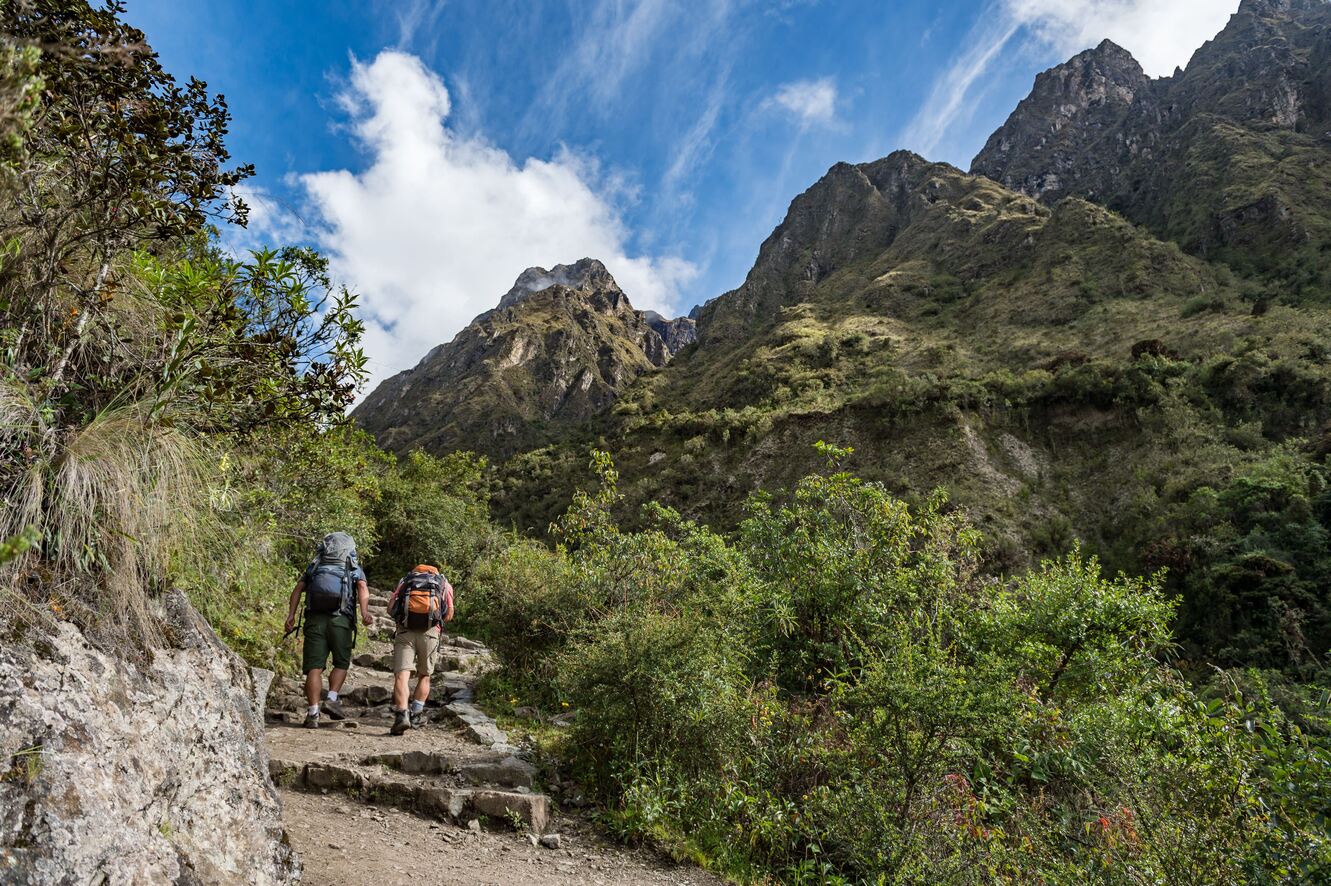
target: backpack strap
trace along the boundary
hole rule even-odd
[[[353,570],[353,558],[349,554],[345,562],[344,588],[343,603],[344,607],[350,606],[349,616],[352,623],[353,633],[353,640],[352,645],[354,649],[358,634],[357,601],[353,599],[354,595]]]

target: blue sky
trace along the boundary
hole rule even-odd
[[[1108,36],[1133,51],[1152,75],[1166,74],[1223,25],[1238,0],[995,0],[840,2],[833,0],[367,0],[330,3],[292,0],[129,0],[127,18],[142,29],[176,76],[197,75],[227,97],[233,114],[232,152],[259,170],[243,193],[256,208],[250,231],[230,235],[235,247],[290,240],[313,242],[328,252],[338,275],[363,294],[374,380],[409,366],[496,301],[524,267],[569,262],[588,254],[606,261],[636,305],[675,314],[738,285],[790,200],[838,161],[864,162],[904,147],[963,167],[1026,92],[1037,72]]]

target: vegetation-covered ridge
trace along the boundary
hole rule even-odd
[[[1038,76],[1032,91],[977,155],[971,169],[1051,203],[1070,195],[1084,196],[1108,206],[1196,254],[1220,260],[1258,279],[1266,297],[1325,301],[1331,286],[1331,221],[1326,208],[1331,197],[1331,4],[1321,0],[1244,0],[1223,31],[1196,51],[1186,68],[1167,78],[1149,79],[1129,53],[1108,41]]]
[[[495,309],[480,315],[451,341],[436,348],[415,367],[380,384],[352,413],[358,423],[375,434],[381,446],[401,454],[416,448],[434,451],[459,448],[506,456],[541,443],[555,433],[603,411],[638,375],[665,364],[673,352],[663,333],[677,344],[681,331],[634,309],[612,276],[598,260],[585,259],[573,265],[527,269]]]
[[[0,356],[0,640],[45,654],[59,621],[72,621],[117,657],[173,641],[160,613],[167,588],[186,589],[226,641],[255,665],[293,667],[281,640],[282,605],[313,540],[332,528],[351,532],[376,583],[423,561],[438,564],[457,585],[460,626],[486,636],[504,667],[481,692],[537,736],[545,771],[578,781],[622,837],[654,841],[744,882],[1320,882],[1331,872],[1325,655],[1327,543],[1326,351],[1314,308],[1250,299],[1245,280],[1080,199],[1049,207],[988,180],[903,154],[858,167],[840,166],[795,204],[743,287],[701,312],[701,338],[656,372],[637,362],[621,330],[649,329],[619,295],[546,288],[502,310],[556,323],[545,354],[587,355],[558,345],[568,323],[587,323],[637,375],[591,429],[568,422],[551,448],[520,454],[497,472],[471,453],[389,455],[343,419],[364,370],[355,297],[330,280],[322,257],[301,248],[228,256],[210,226],[245,215],[226,195],[249,172],[225,154],[226,104],[201,82],[175,83],[116,5],[61,2],[0,5]],[[517,514],[550,514],[549,534],[499,529]],[[598,435],[619,453],[624,482],[606,451],[585,454]],[[1194,665],[1206,660],[1259,666],[1213,673]],[[34,756],[11,759],[14,786]],[[1186,657],[1172,645],[1176,611]]]
[[[500,515],[539,532],[563,508],[589,443],[608,447],[625,473],[629,520],[640,503],[657,499],[719,526],[734,526],[750,490],[793,482],[814,466],[809,444],[828,435],[856,448],[850,466],[917,502],[940,484],[986,533],[986,568],[1000,573],[1055,554],[1079,538],[1112,567],[1141,575],[1166,566],[1169,591],[1184,596],[1179,631],[1192,659],[1317,669],[1331,643],[1331,613],[1321,578],[1328,563],[1325,485],[1326,423],[1331,417],[1325,307],[1261,303],[1229,268],[1200,261],[1095,204],[1070,197],[1051,209],[981,177],[899,153],[864,167],[840,166],[794,202],[743,286],[710,304],[699,317],[700,341],[626,391],[597,426],[503,464],[497,500]],[[1271,499],[1252,498],[1254,487],[1273,489]]]

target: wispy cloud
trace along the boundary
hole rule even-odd
[[[426,37],[432,45],[437,39],[437,24],[447,4],[445,0],[392,0],[391,7],[398,26],[398,37],[397,46],[404,49],[413,47],[421,36]]]
[[[838,96],[836,84],[832,78],[826,77],[820,79],[795,81],[781,85],[764,104],[784,110],[805,126],[813,124],[829,124],[835,121]]]
[[[951,129],[968,110],[974,85],[987,71],[1022,24],[1009,16],[995,18],[985,17],[969,36],[964,50],[935,81],[920,108],[907,126],[902,138],[904,147],[928,157],[932,155]]]
[[[597,0],[578,27],[579,36],[574,45],[558,53],[559,62],[544,84],[540,100],[535,103],[527,122],[529,128],[548,128],[550,118],[559,119],[580,99],[588,100],[592,111],[602,111],[618,97],[626,79],[652,61],[654,47],[677,11],[669,0]]]
[[[702,109],[695,121],[674,146],[671,161],[662,179],[662,191],[670,199],[678,199],[680,186],[711,154],[715,144],[712,136],[727,98],[729,76],[727,70],[716,79],[703,104]]]
[[[989,71],[1018,35],[1030,38],[1030,45],[1043,60],[1061,60],[1108,38],[1132,52],[1150,76],[1170,74],[1176,66],[1184,65],[1198,46],[1218,32],[1238,5],[1238,0],[1175,0],[1165,3],[1154,0],[996,0],[982,13],[954,59],[935,80],[925,101],[903,133],[904,146],[926,155],[935,152],[954,131],[966,123]]]
[[[315,240],[330,257],[337,275],[360,291],[367,320],[366,348],[371,360],[371,384],[415,363],[431,347],[449,339],[475,315],[491,307],[525,267],[573,261],[588,255],[603,260],[637,306],[670,313],[677,307],[678,291],[697,271],[693,265],[676,257],[636,255],[627,247],[628,233],[608,192],[619,184],[599,181],[597,164],[566,150],[549,159],[527,158],[519,161],[478,137],[459,134],[446,125],[452,102],[443,81],[414,55],[386,50],[369,63],[355,62],[341,103],[351,116],[351,132],[369,156],[363,171],[337,170],[298,177],[313,210]]]

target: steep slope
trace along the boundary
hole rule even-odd
[[[681,317],[673,319],[668,319],[654,311],[647,310],[642,312],[649,325],[660,335],[667,348],[672,355],[697,340],[696,321],[690,317]]]
[[[1009,570],[1083,540],[1114,567],[1146,572],[1165,565],[1185,600],[1183,635],[1209,654],[1231,661],[1286,663],[1298,656],[1279,639],[1281,612],[1298,611],[1313,649],[1331,640],[1331,608],[1319,583],[1331,510],[1307,504],[1320,493],[1318,441],[1331,414],[1331,353],[1324,340],[1325,308],[1274,305],[1255,311],[1232,271],[1189,255],[1102,207],[1071,197],[1052,207],[981,177],[901,151],[871,164],[839,164],[793,203],[742,285],[698,311],[699,343],[631,387],[590,435],[517,457],[505,465],[497,503],[504,516],[538,532],[566,501],[593,443],[610,447],[625,480],[626,517],[652,498],[720,526],[733,525],[749,492],[790,483],[821,463],[812,444],[821,439],[855,448],[846,466],[917,502],[942,485],[986,533],[990,569]],[[1255,525],[1243,498],[1273,477],[1283,491],[1258,509],[1275,523]],[[1271,541],[1295,525],[1302,538]]]
[[[450,342],[434,349],[414,368],[385,381],[352,413],[356,421],[376,436],[381,445],[393,451],[467,449],[503,456],[541,442],[550,428],[577,424],[606,408],[637,375],[664,364],[670,356],[666,344],[641,313],[635,309],[600,261],[585,259],[573,265],[528,269],[502,298],[499,307],[478,317]]]
[[[1052,205],[1069,194],[1100,202],[1197,254],[1222,259],[1242,271],[1255,271],[1276,285],[1272,293],[1331,298],[1331,218],[1325,208],[1331,200],[1331,4],[1323,0],[1244,0],[1224,30],[1195,53],[1186,69],[1152,81],[1127,51],[1107,41],[1038,76],[1033,89],[975,158],[971,169]]]

